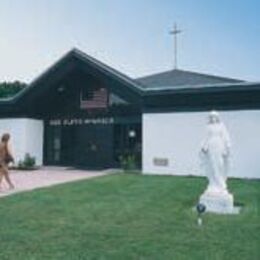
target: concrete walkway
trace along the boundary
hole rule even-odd
[[[0,197],[11,195],[19,192],[33,190],[39,188],[52,186],[58,184],[76,181],[79,180],[87,179],[105,175],[106,175],[112,172],[108,170],[106,171],[92,171],[80,170],[62,167],[42,167],[41,169],[32,171],[15,171],[17,170],[10,171],[10,176],[15,186],[15,189],[11,190],[8,189],[8,186],[5,180],[3,180],[0,192]]]

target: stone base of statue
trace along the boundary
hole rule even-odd
[[[199,203],[206,205],[206,212],[209,212],[221,214],[237,214],[239,213],[239,209],[238,207],[234,207],[234,202],[233,195],[231,194],[226,190],[216,190],[212,191],[207,189],[200,197]]]

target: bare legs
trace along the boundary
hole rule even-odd
[[[4,177],[9,186],[10,189],[14,189],[14,186],[10,178],[8,168],[4,166],[0,166],[0,187],[1,189],[1,185],[3,178]]]

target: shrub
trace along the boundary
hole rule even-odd
[[[36,161],[35,157],[33,157],[28,153],[26,153],[24,159],[24,160],[18,162],[18,168],[24,169],[25,168],[33,168],[35,167]]]
[[[137,164],[136,159],[134,155],[122,155],[118,158],[120,159],[120,163],[121,167],[124,171],[135,170],[137,169]]]

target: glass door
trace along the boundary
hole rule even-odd
[[[61,160],[61,127],[59,126],[51,127],[53,126],[49,127],[46,127],[45,142],[45,164],[50,165],[59,165]]]

